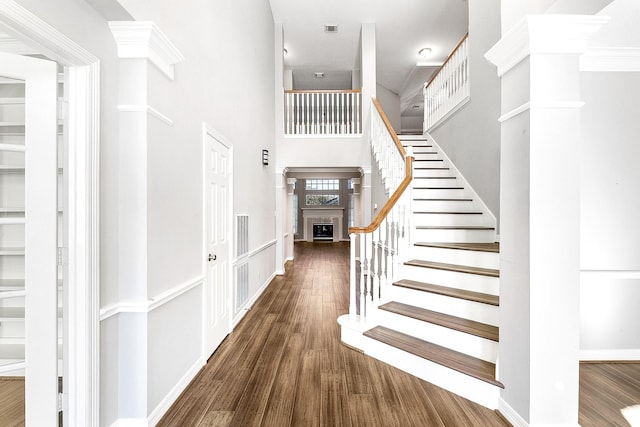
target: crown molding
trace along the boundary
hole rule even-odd
[[[119,58],[147,59],[159,69],[164,74],[170,79],[174,80],[174,65],[182,61],[184,57],[178,50],[153,22],[147,21],[110,21],[109,26],[117,44]]]
[[[23,7],[12,0],[0,0],[0,28],[10,36],[14,37],[33,50],[66,65],[81,66],[98,62],[97,58],[53,27]]]
[[[498,77],[502,76],[523,60],[532,54],[569,54],[573,53],[577,54],[585,52],[587,48],[587,40],[605,24],[609,21],[609,17],[582,15],[526,15],[509,30],[501,38],[485,55],[486,59],[497,67]]]
[[[580,58],[580,71],[611,72],[636,72],[640,71],[640,48],[632,47],[589,47]]]

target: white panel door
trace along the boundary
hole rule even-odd
[[[229,147],[209,132],[205,132],[205,181],[206,203],[205,221],[206,243],[206,280],[204,292],[204,315],[205,319],[204,332],[204,355],[207,359],[220,344],[230,331],[231,321],[231,304],[230,293],[232,280],[230,272],[230,241],[231,235],[230,206],[231,160]]]
[[[23,248],[13,248],[16,252],[22,249],[24,256],[24,338],[25,396],[26,426],[57,425],[58,420],[57,287],[57,70],[55,62],[0,52],[0,81],[20,80],[24,82],[24,94],[19,94],[13,99],[24,103],[23,114],[18,118],[11,118],[7,121],[0,120],[2,139],[0,143],[0,154],[5,168],[19,170],[17,153],[22,153],[24,179],[22,183],[24,210]],[[0,201],[9,205],[15,193]],[[21,206],[2,206],[3,209],[15,209]],[[4,188],[6,194],[12,193],[12,188]],[[11,226],[10,221],[4,220],[5,226]],[[13,284],[17,283],[18,277],[12,277]],[[19,220],[19,214],[13,216]]]

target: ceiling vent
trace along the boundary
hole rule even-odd
[[[338,25],[325,25],[325,33],[337,33],[338,31]]]

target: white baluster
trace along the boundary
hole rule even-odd
[[[361,268],[359,285],[360,301],[359,313],[360,315],[360,321],[364,323],[366,320],[367,311],[366,313],[366,296],[368,284],[368,276],[367,267],[368,269],[367,252],[366,248],[367,246],[367,240],[368,234],[363,233],[359,235],[360,241],[360,270]]]
[[[356,285],[357,277],[356,244],[357,242],[357,235],[354,233],[350,233],[350,296],[349,311],[350,321],[353,322],[355,321],[357,313],[357,303],[356,303],[358,296]]]

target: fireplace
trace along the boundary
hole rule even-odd
[[[333,241],[333,224],[313,224],[313,240],[324,240]]]

